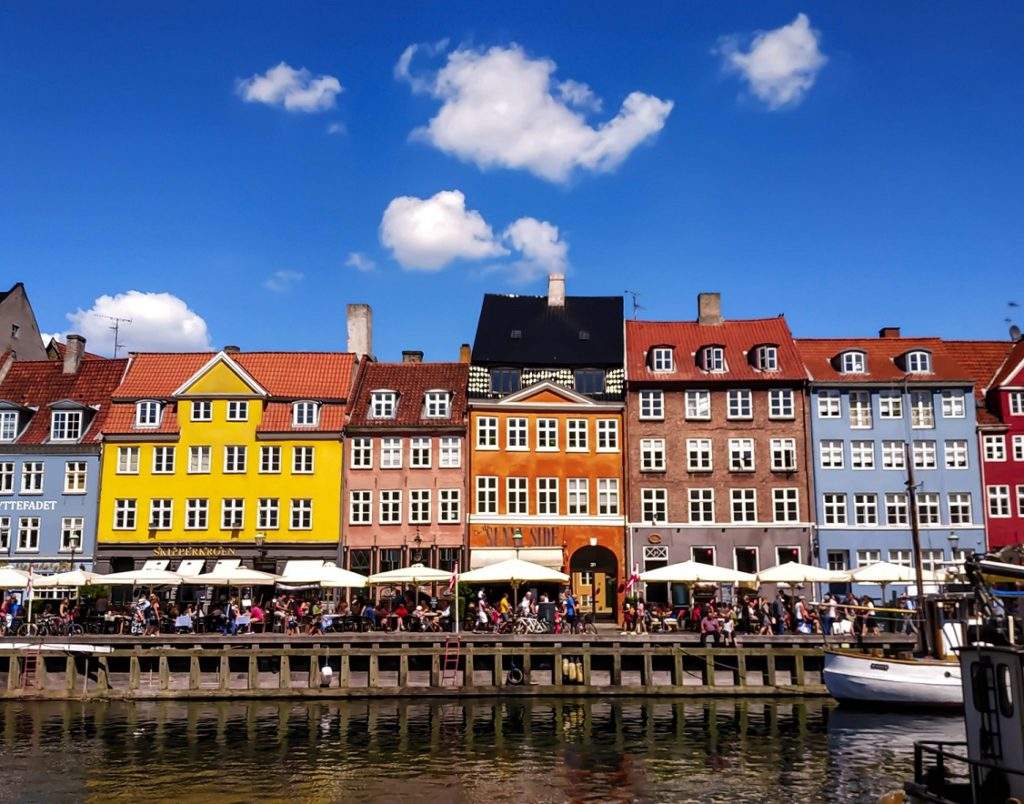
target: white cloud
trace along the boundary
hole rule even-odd
[[[446,37],[434,43],[418,44],[409,45],[400,56],[394,67],[394,77],[398,80],[409,83],[413,91],[419,93],[429,93],[431,90],[432,78],[415,76],[411,73],[411,63],[414,56],[421,52],[430,57],[438,55],[448,47],[449,41]]]
[[[737,36],[722,37],[716,50],[722,57],[726,69],[739,75],[746,81],[752,93],[772,110],[798,105],[815,82],[817,74],[827,61],[827,57],[819,50],[819,32],[811,28],[807,14],[799,13],[792,23],[773,30],[756,32],[747,51],[742,50]]]
[[[132,290],[114,295],[99,296],[88,310],[80,309],[66,316],[71,325],[70,330],[86,337],[89,350],[101,354],[111,354],[113,341],[112,323],[106,316],[131,319],[131,323],[121,322],[119,340],[124,348],[118,353],[123,356],[126,351],[184,351],[205,350],[211,347],[209,331],[203,318],[189,308],[183,300],[169,293],[150,293]]]
[[[483,168],[498,167],[524,169],[550,181],[565,182],[576,168],[597,172],[613,171],[634,149],[661,131],[674,103],[638,91],[628,95],[616,116],[594,127],[587,122],[584,111],[599,109],[599,99],[586,84],[570,80],[551,85],[556,65],[551,59],[529,57],[522,48],[514,44],[482,51],[460,48],[448,54],[446,65],[428,78],[412,75],[410,65],[420,46],[407,47],[395,67],[396,78],[409,82],[414,91],[430,94],[443,103],[439,111],[427,125],[412,134],[445,152]]]
[[[263,287],[276,293],[283,293],[289,291],[299,282],[304,278],[304,274],[300,272],[292,270],[280,270],[275,272],[263,282]]]
[[[376,262],[363,253],[354,251],[349,253],[344,263],[347,267],[351,267],[360,272],[366,273],[373,272],[376,268]]]
[[[338,122],[332,122],[327,127],[327,133],[333,135],[343,135],[347,133],[347,128],[344,123]]]
[[[335,106],[337,96],[342,90],[342,85],[336,77],[325,75],[315,77],[305,68],[295,69],[283,61],[278,65],[269,69],[263,74],[255,74],[247,79],[239,79],[236,83],[236,91],[247,102],[257,102],[272,106],[280,106],[290,111],[313,113],[325,111]]]
[[[553,272],[562,273],[566,270],[568,259],[568,244],[560,238],[558,226],[530,217],[522,217],[507,227],[503,234],[503,239],[507,240],[523,257],[513,262],[510,268],[517,281],[525,283]]]
[[[440,191],[428,200],[407,196],[397,197],[390,202],[383,215],[379,230],[380,242],[391,251],[398,262],[407,269],[437,271],[457,259],[476,260],[507,255],[507,251],[496,239],[491,228],[478,211],[465,209],[465,195],[458,190]]]

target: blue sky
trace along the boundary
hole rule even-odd
[[[377,4],[83,4],[35,2],[0,6],[0,281],[25,281],[45,332],[86,329],[101,352],[99,318],[65,316],[130,290],[173,295],[126,297],[94,308],[126,310],[139,318],[125,336],[130,346],[237,343],[244,348],[343,349],[345,303],[364,300],[374,306],[377,356],[393,360],[404,347],[425,349],[428,359],[452,359],[473,334],[483,292],[543,293],[546,267],[566,265],[570,294],[639,292],[645,318],[692,318],[697,291],[721,290],[727,317],[785,314],[798,336],[867,335],[887,324],[902,324],[905,333],[965,338],[1004,338],[1009,300],[1022,302],[1024,73],[1024,7],[1012,3],[922,6],[883,4],[630,4],[469,3]],[[490,131],[490,103],[530,96],[518,83],[546,59],[558,65],[540,99],[564,125],[565,145],[554,146],[548,132]],[[783,74],[755,75],[759,61],[780,56],[758,48],[757,32],[793,31],[803,12],[813,52],[781,52]],[[418,247],[415,212],[435,212],[436,193],[446,192],[455,238]],[[294,71],[298,108],[284,108],[266,74],[284,61]],[[643,129],[639,142],[622,144],[599,127],[620,114]],[[456,97],[441,85],[459,58],[473,68]],[[500,57],[511,59],[507,80],[488,83],[479,71]],[[632,92],[645,104],[646,121],[619,108]],[[396,62],[415,43],[407,76],[395,78]],[[590,88],[565,101],[561,87],[569,79]],[[383,239],[381,222],[393,200],[403,198]],[[372,272],[345,265],[355,251]],[[520,155],[531,141],[545,158]],[[456,117],[432,124],[444,107]],[[572,151],[576,134],[590,150]]]

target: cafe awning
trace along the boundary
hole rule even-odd
[[[701,583],[719,583],[734,584],[739,583],[754,584],[757,580],[755,575],[729,568],[689,560],[687,561],[650,570],[639,575],[642,582],[665,582],[686,584]]]
[[[407,585],[419,585],[435,583],[449,583],[452,573],[419,564],[415,564],[409,567],[397,569],[371,575],[368,579],[370,584],[379,585],[386,584]]]
[[[522,560],[560,571],[563,566],[563,553],[561,548],[522,548],[518,550],[507,548],[473,548],[470,557],[470,569],[475,570],[505,561],[518,557]]]

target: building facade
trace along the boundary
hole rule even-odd
[[[902,338],[898,328],[884,328],[877,339],[799,339],[797,345],[811,376],[810,427],[813,441],[818,547],[815,557],[820,564],[835,569],[851,569],[881,560],[909,566],[913,565],[908,467],[913,469],[923,562],[926,569],[937,569],[966,549],[985,550],[985,535],[972,382],[966,370],[939,338]]]
[[[23,284],[18,282],[5,292],[0,291],[0,356],[10,353],[17,360],[41,361],[47,358],[45,346],[42,342],[39,328],[34,313]]]
[[[345,490],[346,494],[344,541],[348,568],[367,575],[420,563],[449,570],[465,566],[467,446],[466,439],[468,365],[464,363],[422,363],[421,353],[407,352],[403,364],[365,362],[360,370],[346,428]]]
[[[75,567],[91,569],[96,539],[100,475],[100,431],[110,410],[112,394],[124,372],[127,360],[83,359],[85,339],[70,334],[61,360],[13,361],[9,355],[0,368],[0,556],[11,565],[46,573]]]
[[[629,321],[626,325],[629,558],[642,571],[689,559],[753,573],[779,563],[807,560],[812,535],[811,494],[804,414],[806,375],[785,319],[723,320],[718,294],[700,294],[696,321],[666,322]],[[648,587],[647,596],[658,601],[668,589]]]

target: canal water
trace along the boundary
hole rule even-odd
[[[962,739],[960,717],[850,712],[826,700],[628,699],[556,699],[520,700],[470,699],[432,700],[185,702],[0,703],[0,740],[3,769],[0,797],[4,801],[217,800],[518,802],[664,801],[763,802],[871,801],[902,784],[912,770],[912,742],[917,739]]]

